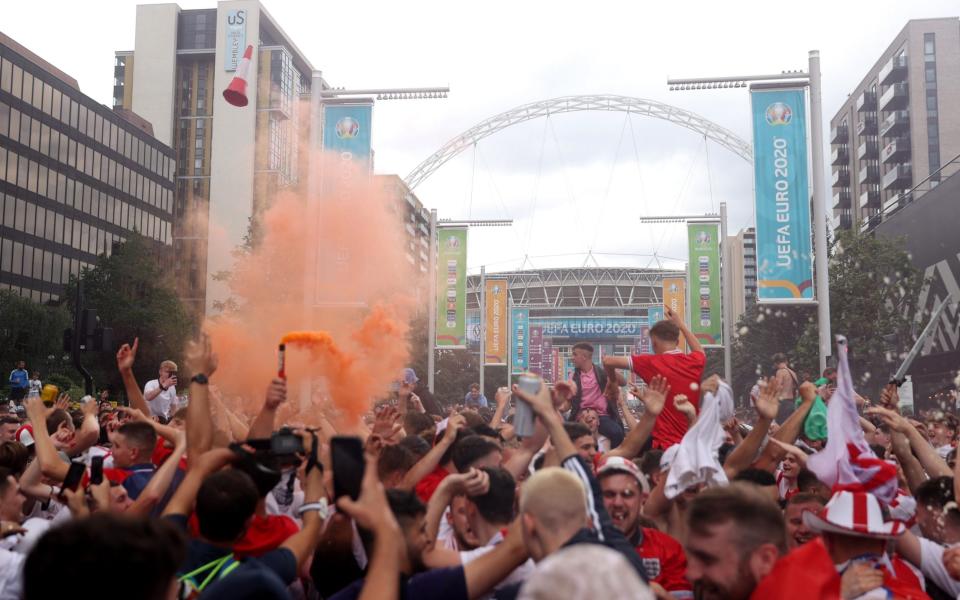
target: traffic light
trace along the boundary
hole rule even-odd
[[[102,327],[96,309],[86,309],[81,312],[79,334],[75,334],[74,329],[65,329],[63,335],[63,347],[65,352],[73,352],[74,335],[79,335],[79,351],[89,351],[100,352],[113,350],[113,329],[108,327]]]

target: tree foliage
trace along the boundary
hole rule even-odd
[[[923,284],[922,275],[911,263],[902,240],[846,231],[838,234],[830,243],[829,281],[832,334],[842,334],[849,340],[851,369],[856,379],[855,384],[862,393],[873,395],[894,371],[915,340],[913,325],[917,292]],[[759,375],[770,375],[772,355],[780,351],[787,355],[796,371],[816,374],[819,366],[818,331],[815,307],[793,306],[762,306],[752,305],[737,324],[733,352],[736,392],[742,396],[753,384]]]
[[[3,396],[9,389],[7,385],[7,376],[19,360],[26,361],[28,371],[39,370],[44,381],[51,375],[64,377],[70,370],[65,361],[62,346],[63,329],[69,327],[70,315],[66,310],[60,307],[49,305],[42,305],[9,291],[0,291],[0,363],[3,369]]]
[[[179,362],[191,331],[191,319],[176,295],[172,279],[161,270],[151,243],[141,236],[135,235],[116,247],[110,256],[101,256],[94,267],[83,271],[81,277],[84,285],[85,307],[97,309],[102,325],[113,328],[115,347],[139,337],[140,345],[135,373],[140,382],[155,378],[160,362],[167,359]],[[108,384],[119,385],[119,377],[116,371],[115,348],[100,354],[84,353],[84,363],[94,376],[96,385],[101,388]],[[68,284],[65,296],[72,314],[74,310],[76,278]]]

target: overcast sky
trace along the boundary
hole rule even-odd
[[[809,1],[802,3],[739,2],[545,2],[535,1],[437,2],[264,0],[265,7],[332,85],[351,88],[449,85],[452,91],[446,100],[384,101],[376,105],[373,135],[377,172],[405,175],[440,146],[482,120],[519,105],[561,96],[610,93],[666,102],[701,115],[750,139],[749,102],[745,89],[669,93],[666,77],[734,75],[807,68],[807,50],[821,50],[825,124],[908,19],[959,15],[956,0]],[[731,233],[753,224],[752,172],[747,162],[700,135],[664,121],[622,113],[586,112],[551,116],[505,129],[450,161],[415,191],[426,206],[438,208],[441,218],[513,218],[513,228],[472,230],[469,260],[470,270],[502,271],[525,265],[539,267],[580,266],[589,250],[603,266],[655,266],[654,253],[668,266],[678,266],[687,254],[683,227],[639,225],[638,216],[706,212],[728,202]],[[135,1],[36,1],[5,2],[1,30],[75,78],[85,93],[110,106],[114,50],[134,49]],[[181,8],[212,8],[215,2],[183,0]]]

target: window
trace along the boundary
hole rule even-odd
[[[0,101],[0,135],[6,136],[8,134],[9,128],[10,107],[6,104]]]
[[[32,103],[34,78],[32,74],[28,72],[23,72],[22,92],[21,99],[28,104]]]
[[[2,65],[0,65],[0,88],[4,91],[10,92],[12,83],[12,63],[8,60],[3,60]]]
[[[924,55],[935,55],[935,33],[924,33]]]
[[[16,97],[21,97],[23,80],[23,71],[18,65],[13,65],[13,73],[11,93]]]

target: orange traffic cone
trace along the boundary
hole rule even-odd
[[[252,57],[253,49],[253,45],[248,45],[236,70],[236,74],[227,88],[223,93],[225,100],[232,105],[239,107],[245,107],[248,103],[248,99],[246,94],[247,84],[247,74]]]

